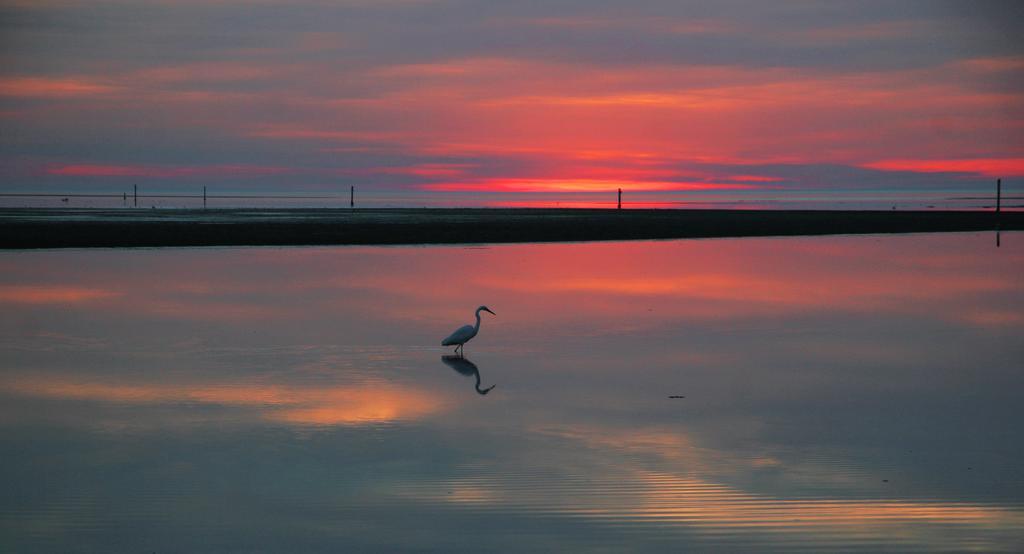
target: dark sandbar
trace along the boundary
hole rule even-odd
[[[21,209],[0,209],[0,249],[46,248],[262,245],[362,245],[536,242],[880,233],[939,232],[1024,229],[1024,212],[936,211],[706,210],[496,209]]]

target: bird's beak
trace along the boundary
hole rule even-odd
[[[497,315],[494,312],[489,309],[485,308],[486,309],[484,310],[488,312],[493,314],[491,315]]]

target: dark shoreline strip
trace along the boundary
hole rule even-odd
[[[168,210],[124,209],[95,210],[81,209],[0,209],[0,249],[50,248],[271,245],[365,245],[542,242],[803,235],[1011,230],[1024,230],[1024,212],[1003,212],[998,218],[993,212],[919,211],[668,210],[528,209],[193,209]]]

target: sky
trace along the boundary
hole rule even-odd
[[[1024,178],[1024,2],[803,1],[558,0],[505,2],[473,0],[205,0],[2,0],[0,10],[0,193],[57,192],[121,192],[135,183],[156,191],[190,193],[205,185],[224,193],[339,194],[353,186],[372,191],[437,192],[726,191],[780,194],[810,190],[990,190],[996,177],[1010,184]]]

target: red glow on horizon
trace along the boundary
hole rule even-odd
[[[810,182],[829,185],[829,166],[867,167],[884,171],[948,173],[947,184],[966,173],[992,177],[1024,175],[1024,158],[1018,157],[1020,96],[995,85],[1024,64],[1020,57],[970,57],[898,72],[859,67],[827,72],[813,66],[659,61],[625,64],[523,56],[517,52],[459,52],[414,63],[392,58],[371,59],[340,74],[315,56],[285,63],[241,53],[239,58],[131,67],[95,66],[90,73],[0,77],[0,95],[21,101],[8,117],[70,131],[96,128],[99,136],[115,136],[136,127],[166,130],[173,136],[196,136],[203,145],[213,137],[255,144],[234,150],[229,162],[201,165],[208,156],[167,160],[155,149],[146,163],[134,163],[112,148],[95,159],[89,153],[66,158],[39,156],[57,162],[41,172],[58,178],[148,177],[169,179],[291,176],[273,181],[282,187],[367,185],[384,189],[514,192],[761,190]],[[590,32],[603,28],[693,34],[740,32],[730,22],[611,17],[596,15],[541,17],[528,24]],[[933,31],[928,25],[899,21],[874,24],[841,24],[801,31],[790,37],[800,46],[836,40],[866,40]],[[791,172],[761,168],[767,165],[812,165],[813,179],[790,179]]]
[[[612,180],[586,179],[519,179],[498,178],[484,180],[477,182],[455,183],[439,183],[420,185],[420,189],[453,192],[485,191],[490,192],[599,192],[620,189],[624,191],[707,191],[730,190],[758,190],[765,187],[756,185],[737,183],[726,183]]]
[[[612,191],[605,190],[602,192],[609,192],[612,200],[602,201],[572,200],[544,200],[522,201],[489,201],[485,206],[499,208],[564,208],[587,209],[609,209],[618,206]],[[645,200],[635,201],[625,197],[622,202],[622,209],[723,209],[723,204],[711,204],[699,201],[651,201]],[[771,209],[776,206],[770,204],[745,201],[741,204],[728,204],[728,210],[762,210]]]

